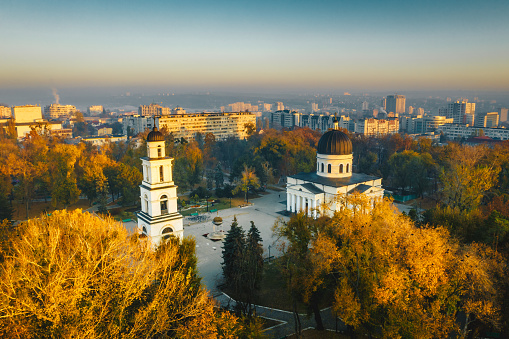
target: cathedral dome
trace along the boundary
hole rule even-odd
[[[347,155],[352,154],[352,144],[350,138],[346,134],[342,132],[337,129],[333,129],[325,133],[320,139],[318,143],[317,152],[318,154],[333,155]]]
[[[158,131],[157,127],[154,127],[152,131],[148,134],[147,138],[147,142],[164,141],[164,137],[162,133],[159,131]]]

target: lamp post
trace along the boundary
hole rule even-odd
[[[270,257],[271,259],[270,253],[271,245],[268,245],[268,249],[269,253],[268,260],[270,263]]]

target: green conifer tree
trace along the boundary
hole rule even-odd
[[[239,290],[242,274],[242,260],[245,243],[245,237],[243,229],[238,224],[236,217],[234,217],[231,227],[225,239],[223,247],[222,256],[223,260],[222,267],[224,277],[227,286],[237,291]]]

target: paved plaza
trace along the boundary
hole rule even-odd
[[[264,257],[269,257],[269,245],[270,247],[270,256],[278,256],[277,246],[274,243],[275,238],[272,237],[272,227],[278,217],[286,221],[290,219],[277,212],[285,211],[286,205],[286,193],[268,190],[265,195],[250,201],[251,205],[241,208],[237,207],[218,211],[213,213],[204,213],[210,217],[206,222],[193,222],[189,216],[184,219],[184,236],[193,236],[196,240],[196,253],[198,260],[197,266],[203,282],[213,295],[218,294],[217,285],[221,284],[222,276],[221,264],[222,260],[222,241],[212,241],[203,235],[213,232],[213,228],[212,219],[217,216],[223,218],[223,224],[216,229],[223,229],[225,233],[228,232],[235,216],[238,223],[244,230],[247,234],[253,220],[260,233],[263,241]]]

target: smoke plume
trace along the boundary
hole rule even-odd
[[[56,88],[52,88],[52,91],[55,101],[56,104],[59,104],[59,96]]]

